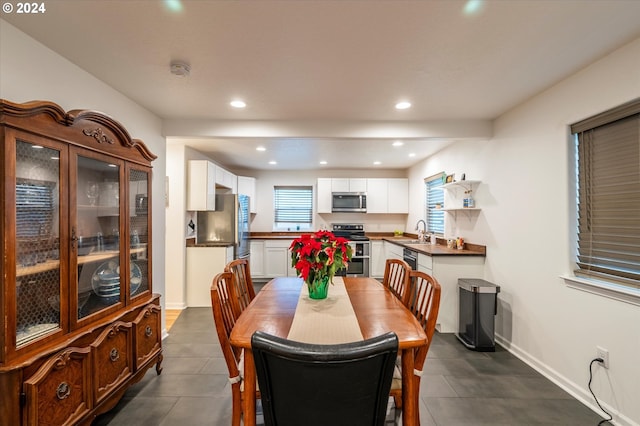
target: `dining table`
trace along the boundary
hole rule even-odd
[[[305,322],[316,325],[319,335],[329,326],[323,321],[317,321],[323,315],[321,307],[333,304],[332,293],[334,286],[330,286],[328,300],[313,300],[303,296],[306,290],[303,279],[293,277],[277,277],[268,282],[257,294],[253,301],[247,306],[237,320],[230,336],[230,344],[244,350],[244,390],[243,407],[244,425],[254,426],[256,422],[256,398],[251,396],[256,393],[256,373],[251,346],[251,338],[254,332],[259,330],[279,337],[292,339],[289,332],[314,314],[314,320]],[[392,331],[398,336],[402,379],[402,422],[404,426],[418,425],[419,386],[414,377],[414,362],[416,351],[427,343],[426,333],[414,316],[379,280],[367,277],[335,277],[342,284],[341,288],[346,291],[347,301],[355,315],[355,324],[364,340]],[[337,335],[339,329],[350,327],[334,327]],[[299,305],[304,305],[307,310],[299,309]]]

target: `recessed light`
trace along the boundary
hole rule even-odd
[[[417,155],[415,153],[411,153],[410,152],[409,157],[414,157]]]
[[[230,102],[230,105],[235,108],[241,109],[246,107],[246,103],[244,101],[240,100],[234,100]]]
[[[394,141],[392,144],[392,146],[397,147],[402,146],[405,144],[401,141]]]
[[[264,146],[259,146],[255,149],[258,151],[259,151],[263,152],[267,150],[266,149]]]
[[[407,109],[411,107],[411,103],[406,101],[403,101],[396,103],[395,108],[400,110]]]
[[[278,163],[275,161],[269,161],[269,164],[271,165],[275,165]]]
[[[323,161],[325,160],[321,161],[318,163],[321,165],[326,165],[327,163],[327,161]]]
[[[376,165],[380,165],[381,163],[381,161],[374,161],[373,164]]]

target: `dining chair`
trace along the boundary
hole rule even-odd
[[[395,360],[398,350],[398,337],[392,332],[362,341],[331,345],[320,345],[297,342],[274,336],[257,330],[252,336],[251,342],[258,381],[260,387],[265,426],[324,426],[328,425],[373,426],[384,424]]]
[[[232,393],[232,426],[240,426],[242,414],[242,401],[245,396],[243,390],[243,352],[237,348],[232,347],[229,340],[230,335],[235,323],[241,312],[237,297],[235,293],[234,276],[232,272],[223,272],[215,275],[210,288],[213,316],[220,345],[229,371],[229,381],[231,385]],[[254,398],[259,398],[259,392],[257,392]]]
[[[383,285],[390,289],[391,292],[406,306],[408,306],[410,294],[410,278],[411,266],[405,261],[401,259],[386,259],[385,270],[383,281]]]
[[[251,279],[249,261],[246,259],[237,259],[228,263],[225,267],[224,271],[233,273],[234,277],[235,291],[239,304],[241,313],[247,306],[255,297],[255,290]]]
[[[408,308],[418,321],[425,331],[427,338],[427,344],[417,349],[414,361],[414,377],[416,381],[415,388],[419,389],[424,363],[435,332],[436,325],[439,309],[441,293],[441,287],[437,280],[430,275],[420,271],[411,270],[410,274],[411,284],[410,298]],[[402,408],[402,377],[398,361],[394,374],[394,378],[390,394],[394,399],[396,410],[396,420]]]

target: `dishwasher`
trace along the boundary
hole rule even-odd
[[[404,247],[403,252],[403,260],[408,263],[412,270],[418,270],[418,264],[417,266],[418,258],[418,252],[412,250]]]

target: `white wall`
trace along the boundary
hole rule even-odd
[[[153,291],[164,295],[165,285],[164,258],[165,224],[164,191],[165,171],[165,141],[161,133],[161,120],[120,93],[20,31],[5,21],[0,19],[0,97],[15,102],[25,102],[33,100],[48,100],[56,103],[66,110],[77,109],[91,109],[103,112],[120,122],[129,132],[133,138],[141,139],[158,158],[153,162],[152,199],[153,228],[152,232],[153,246]],[[165,328],[164,317],[162,327]],[[164,296],[161,300],[164,305]]]
[[[496,120],[493,139],[477,143],[458,143],[409,170],[410,194],[420,199],[423,178],[442,171],[466,174],[467,179],[477,179],[483,182],[476,196],[476,204],[483,209],[473,222],[461,225],[460,231],[467,239],[488,246],[484,278],[501,286],[496,327],[497,338],[513,352],[591,407],[596,406],[587,388],[589,362],[596,356],[596,346],[602,346],[610,351],[610,369],[595,368],[593,389],[608,410],[613,411],[617,425],[640,425],[640,331],[640,306],[569,288],[559,276],[573,271],[575,235],[572,220],[570,178],[572,173],[568,125],[640,96],[640,38],[517,107]]]

